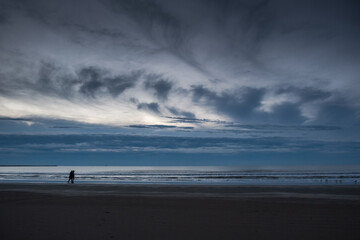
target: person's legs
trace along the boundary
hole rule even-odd
[[[73,184],[74,183],[74,179],[71,179],[71,183]]]

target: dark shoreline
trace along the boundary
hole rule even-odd
[[[0,167],[56,167],[60,165],[58,165],[0,165]]]
[[[358,239],[360,235],[360,187],[356,186],[218,186],[123,185],[33,184],[0,184],[0,239],[176,239]]]

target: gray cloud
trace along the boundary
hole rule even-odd
[[[227,124],[230,122],[216,120],[206,119],[202,119],[190,117],[166,117],[172,121],[170,122],[177,123],[192,123],[197,124],[208,123],[212,123],[218,126],[222,126],[223,124]]]
[[[245,119],[252,118],[256,113],[256,108],[260,106],[262,98],[264,95],[265,91],[264,89],[248,88],[242,88],[237,90],[233,92],[222,92],[220,95],[202,86],[193,86],[192,93],[193,91],[193,101],[198,102],[205,99],[204,104],[210,106],[214,106],[217,111],[224,113],[237,119]]]
[[[300,98],[302,102],[306,102],[318,100],[324,100],[332,96],[332,93],[328,91],[325,91],[311,87],[298,88],[293,86],[288,86],[290,87],[280,87],[280,88],[276,90],[276,94],[286,94],[290,93],[300,97]]]
[[[95,97],[95,94],[103,85],[100,71],[93,67],[88,67],[90,68],[85,68],[80,70],[79,75],[79,80],[80,78],[82,83],[79,91],[84,94],[91,97]]]
[[[148,89],[153,89],[155,90],[155,94],[159,99],[163,100],[167,100],[168,96],[169,93],[172,87],[172,83],[169,80],[163,79],[161,75],[151,74],[146,76],[147,79],[145,83],[145,87]]]
[[[335,100],[326,102],[322,105],[320,109],[317,117],[316,120],[317,123],[326,124],[353,125],[354,124],[360,125],[360,111],[356,108],[342,99],[337,99]]]
[[[291,103],[286,102],[273,107],[273,109],[272,113],[270,113],[266,114],[270,121],[268,122],[274,122],[280,124],[301,124],[305,122],[306,118],[302,116],[301,112],[299,108],[299,104]]]
[[[33,81],[25,78],[20,80],[14,79],[15,82],[21,83],[21,85],[16,88],[7,80],[13,78],[7,75],[1,90],[10,94],[15,92],[21,88],[26,91],[31,90],[47,95],[55,95],[64,98],[70,98],[76,96],[78,92],[85,96],[95,98],[98,93],[102,91],[109,94],[115,98],[126,90],[134,87],[141,77],[144,71],[139,70],[135,70],[125,74],[112,75],[108,70],[92,66],[80,68],[75,75],[70,73],[69,71],[50,62],[42,62],[38,74],[36,81]]]
[[[0,121],[32,121],[32,119],[30,118],[12,118],[4,117],[0,117]]]
[[[134,128],[157,128],[161,129],[176,128],[176,126],[166,125],[130,125],[127,127]]]
[[[183,111],[173,107],[167,109],[173,114],[177,116],[181,116],[185,118],[194,120],[196,117],[194,113],[186,111]]]
[[[66,28],[74,28],[74,29],[84,33],[87,34],[103,37],[115,38],[119,38],[121,39],[126,38],[126,35],[116,30],[105,28],[98,28],[90,27],[85,25],[74,23],[65,23],[63,26]]]
[[[231,117],[235,120],[258,123],[285,124],[302,124],[309,120],[302,112],[301,108],[307,104],[316,103],[318,114],[311,120],[313,123],[336,124],[351,124],[359,121],[358,113],[359,111],[351,102],[347,101],[343,98],[339,98],[338,93],[325,91],[311,87],[298,88],[296,87],[279,87],[278,89],[252,88],[249,87],[245,88],[217,93],[202,86],[193,86],[192,90],[192,97],[193,101],[202,105],[215,108],[219,112]],[[275,97],[285,94],[289,94],[297,97],[295,102],[290,100],[275,104],[272,108],[270,112],[265,112],[259,108],[265,95],[272,91]]]
[[[87,67],[89,68],[84,68],[80,70],[78,74],[78,78],[80,83],[80,92],[86,95],[91,97],[95,97],[96,92],[97,92],[102,88],[106,89],[113,97],[116,97],[127,89],[135,86],[136,83],[142,75],[142,71],[134,71],[127,75],[120,75],[113,77],[106,76],[106,72],[104,70],[98,69],[94,67]]]
[[[153,102],[151,103],[141,103],[137,105],[137,108],[140,110],[147,110],[151,112],[153,112],[159,114],[160,112],[158,103]]]

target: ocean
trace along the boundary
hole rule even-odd
[[[5,183],[67,183],[69,172],[75,169],[75,183],[78,184],[84,183],[89,184],[179,184],[218,185],[326,185],[340,184],[347,185],[360,184],[360,166],[308,166],[286,167],[282,166],[278,167],[270,166],[245,167],[191,166],[84,166],[0,166],[0,182]]]

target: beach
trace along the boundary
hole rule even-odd
[[[171,185],[70,184],[32,184],[0,183],[0,239],[7,239],[360,239],[360,187],[356,185],[349,186],[221,186]]]

